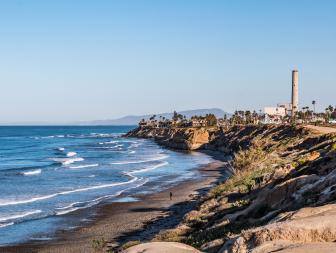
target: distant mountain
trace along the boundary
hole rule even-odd
[[[151,114],[147,114],[149,115],[130,116],[126,116],[121,118],[109,120],[99,120],[88,122],[82,122],[78,124],[82,125],[137,125],[140,120],[143,119],[148,119],[153,115]],[[226,114],[229,116],[232,114],[227,113],[221,109],[215,108],[211,108],[213,109],[201,109],[195,110],[181,111],[177,113],[187,116],[185,117],[190,118],[195,115],[200,116],[204,116],[211,113],[215,115],[216,117],[221,118]],[[167,119],[171,119],[173,115],[173,113],[163,113],[155,115],[159,118],[161,116],[167,118]]]

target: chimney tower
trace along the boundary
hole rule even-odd
[[[293,70],[292,73],[292,102],[291,100],[292,108],[292,117],[294,117],[296,113],[299,109],[299,95],[298,78],[298,70]]]

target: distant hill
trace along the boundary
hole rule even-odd
[[[126,116],[121,118],[108,120],[99,120],[88,122],[83,122],[77,124],[81,125],[137,125],[140,120],[143,119],[148,119],[153,115],[151,114],[147,114],[149,115],[130,116]],[[215,108],[211,108],[213,109],[201,109],[195,110],[181,111],[177,113],[187,116],[185,117],[190,118],[195,115],[200,116],[204,116],[211,113],[221,118],[226,114],[229,116],[232,114],[227,113],[221,109]],[[157,114],[157,119],[161,116],[167,118],[167,119],[171,119],[173,115],[173,113],[160,113],[162,114]]]

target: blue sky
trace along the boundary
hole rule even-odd
[[[318,108],[323,109],[329,104],[336,105],[336,1],[284,0],[278,1],[264,0],[217,0],[133,0],[108,1],[98,0],[47,0],[1,0],[0,6],[0,122],[61,122],[113,118],[130,114],[142,114],[201,108],[218,107],[230,112],[239,109],[260,109],[268,105],[290,101],[291,69],[298,69],[300,74],[300,106],[310,105],[312,100],[317,100]]]

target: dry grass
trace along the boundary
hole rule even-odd
[[[122,250],[125,250],[131,247],[141,244],[142,243],[138,240],[134,241],[130,241],[122,245]]]

